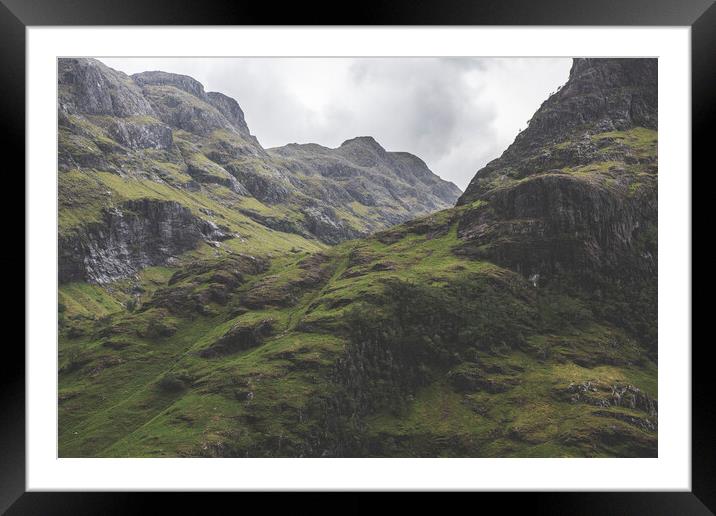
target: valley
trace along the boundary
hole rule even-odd
[[[385,150],[373,137],[359,136],[332,150],[313,143],[264,149],[250,132],[237,101],[218,93],[208,93],[192,78],[154,71],[127,76],[93,60],[65,59],[59,63],[59,452],[61,457],[651,457],[657,454],[658,415],[657,252],[657,146],[656,59],[575,59],[568,82],[545,101],[505,153],[477,172],[465,192],[436,176],[418,156]]]

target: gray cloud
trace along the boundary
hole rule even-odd
[[[265,147],[313,142],[334,148],[354,136],[371,135],[388,150],[411,152],[424,159],[434,172],[464,188],[479,168],[500,155],[548,95],[566,81],[572,60],[544,58],[450,58],[101,58],[107,65],[130,74],[147,70],[161,70],[189,75],[203,83],[207,91],[220,91],[237,99],[244,110],[249,127]]]

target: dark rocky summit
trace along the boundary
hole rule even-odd
[[[657,104],[658,96],[656,59],[575,59],[567,83],[545,101],[529,122],[528,128],[521,132],[500,158],[493,161],[477,173],[457,203],[464,204],[480,198],[485,192],[514,180],[559,169],[619,158],[628,163],[639,162],[639,156],[634,156],[634,149],[612,147],[613,141],[600,139],[594,142],[592,136],[617,131],[625,131],[638,127],[657,131]],[[656,156],[648,156],[653,161]]]

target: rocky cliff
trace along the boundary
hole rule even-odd
[[[78,230],[61,236],[59,242],[59,270],[58,275],[60,283],[72,281],[86,281],[103,284],[134,275],[142,268],[159,265],[171,265],[178,255],[193,249],[202,241],[214,243],[228,239],[233,236],[212,222],[195,217],[189,209],[176,202],[147,199],[140,199],[126,202],[112,209],[105,209],[98,221],[82,225]]]
[[[422,214],[452,205],[461,191],[432,173],[419,158],[403,153],[388,153],[371,138],[360,138],[333,151],[316,145],[301,146],[300,153],[291,146],[267,152],[250,132],[238,102],[222,93],[205,91],[203,86],[191,77],[159,71],[150,71],[128,76],[92,59],[59,59],[58,66],[60,229],[60,254],[67,263],[61,267],[60,281],[82,279],[107,281],[149,265],[160,265],[211,240],[181,218],[152,218],[143,222],[188,245],[156,245],[149,257],[117,250],[139,237],[110,214],[123,213],[128,202],[151,199],[186,208],[198,224],[224,225],[233,239],[284,238],[260,233],[290,233],[294,242],[305,240],[331,244],[365,235]],[[157,211],[131,212],[138,218],[166,215]],[[112,263],[121,257],[124,266],[99,263],[105,257]]]
[[[654,276],[657,266],[656,242],[657,206],[657,62],[652,59],[584,59],[575,61],[566,85],[547,100],[534,115],[528,127],[502,155],[478,172],[459,201],[459,205],[481,205],[462,218],[458,232],[466,242],[464,251],[508,265],[526,274],[546,276],[562,271],[599,271],[610,275]]]

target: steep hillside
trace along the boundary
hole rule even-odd
[[[529,127],[501,157],[479,172],[456,206],[380,231],[369,237],[311,250],[303,237],[287,252],[247,253],[193,252],[192,260],[144,268],[138,276],[101,285],[71,283],[61,289],[59,456],[258,456],[452,456],[631,457],[656,455],[658,418],[656,323],[656,60],[576,60],[567,84],[541,106]],[[326,188],[350,191],[354,168],[369,177],[394,175],[412,187],[438,185],[417,158],[385,152],[374,141],[359,137],[335,149],[297,145],[263,151],[301,183],[321,180]],[[193,238],[218,242],[234,228],[186,222],[187,213],[164,209],[160,218],[191,227]],[[163,234],[161,246],[185,247],[160,228],[146,228],[131,217],[124,223],[149,239]],[[139,80],[116,90],[133,96]],[[386,185],[375,200],[401,190]],[[131,206],[134,213],[158,209],[151,205]],[[127,104],[133,109],[144,109],[138,98]],[[148,254],[153,248],[138,244]]]
[[[545,102],[533,117],[528,127],[502,155],[478,172],[458,202],[459,206],[480,203],[481,209],[473,210],[461,220],[458,231],[464,243],[461,252],[479,259],[486,259],[544,282],[555,281],[571,276],[571,282],[583,289],[616,296],[604,308],[614,320],[638,334],[652,352],[656,352],[658,180],[657,147],[657,59],[575,59],[568,82]]]
[[[304,146],[300,156],[279,149],[269,155],[250,132],[238,102],[220,93],[205,92],[202,85],[190,77],[162,72],[144,72],[130,77],[91,59],[62,59],[58,61],[60,272],[60,282],[85,281],[104,283],[130,276],[148,265],[171,265],[187,252],[209,246],[254,252],[314,249],[366,234],[453,204],[461,191],[433,174],[420,159],[405,153],[388,153],[370,138],[359,138],[334,152],[317,146]]]

